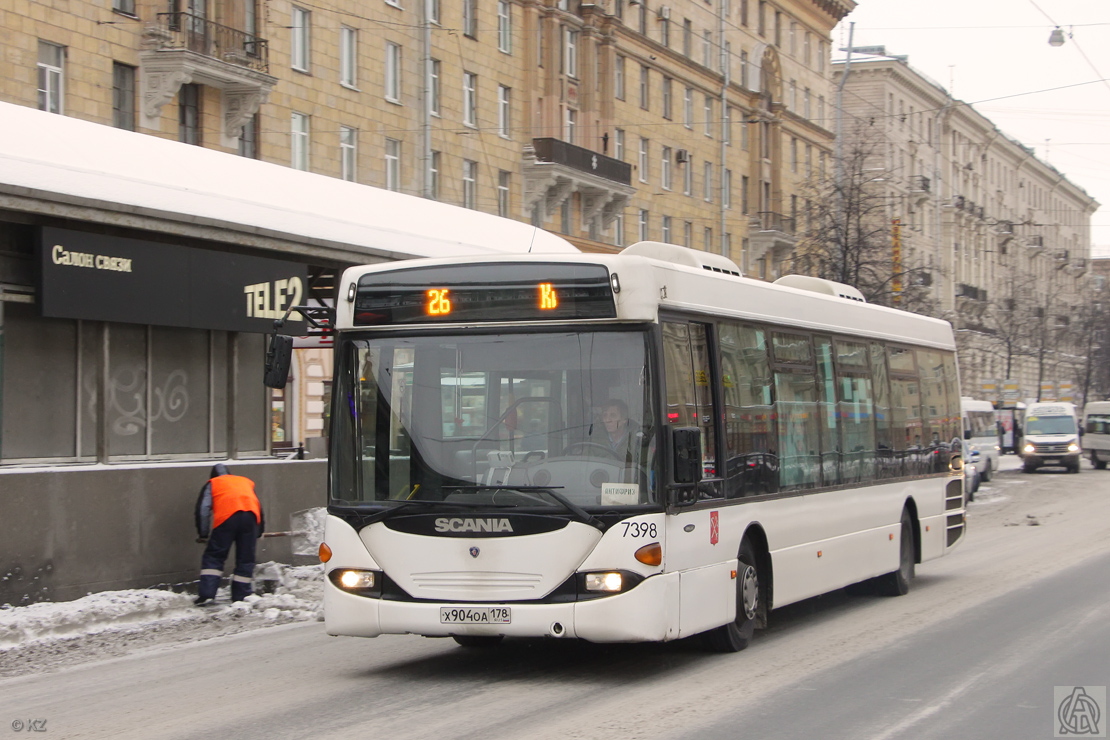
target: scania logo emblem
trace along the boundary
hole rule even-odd
[[[476,546],[473,546],[469,548],[470,555],[474,558],[478,557],[480,553],[480,549]]]

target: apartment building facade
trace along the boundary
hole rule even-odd
[[[892,246],[897,240],[902,270],[917,269],[912,278],[927,288],[937,312],[957,327],[962,387],[967,394],[1001,401],[1002,388],[1008,386],[1011,403],[1017,387],[1021,399],[1051,398],[1077,401],[1086,365],[1085,340],[1082,327],[1089,306],[1091,217],[1100,205],[1079,186],[963,101],[953,99],[945,89],[899,59],[856,59],[851,62],[842,98],[846,119],[844,147],[865,137],[874,154],[867,163],[875,184],[889,199],[888,213]],[[834,63],[835,80],[844,75],[845,63]]]

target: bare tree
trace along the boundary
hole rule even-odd
[[[922,267],[906,267],[894,257],[892,226],[897,196],[891,195],[888,181],[892,174],[883,164],[884,139],[878,131],[861,122],[844,146],[841,166],[832,177],[811,177],[803,189],[807,205],[793,257],[793,269],[797,272],[855,286],[869,302],[930,314],[936,312],[928,291],[929,271]]]

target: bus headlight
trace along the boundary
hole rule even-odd
[[[622,573],[618,572],[606,572],[604,573],[589,573],[585,575],[585,587],[587,591],[616,593],[622,591],[624,583],[624,579]]]
[[[328,575],[329,580],[339,589],[353,594],[365,596],[379,596],[382,588],[382,572],[369,570],[338,568],[330,571]]]

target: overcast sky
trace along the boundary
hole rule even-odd
[[[1092,219],[1093,254],[1110,257],[1110,0],[857,0],[858,6],[833,32],[834,50],[848,46],[848,23],[855,23],[853,46],[885,45],[887,54],[908,55],[910,66],[948,89],[956,99],[969,103],[1011,137],[1034,149],[1037,157],[1048,162],[1102,204]],[[1062,29],[1067,39],[1061,47],[1051,47],[1047,41],[1056,25]],[[842,59],[845,54],[834,51],[834,59]]]

